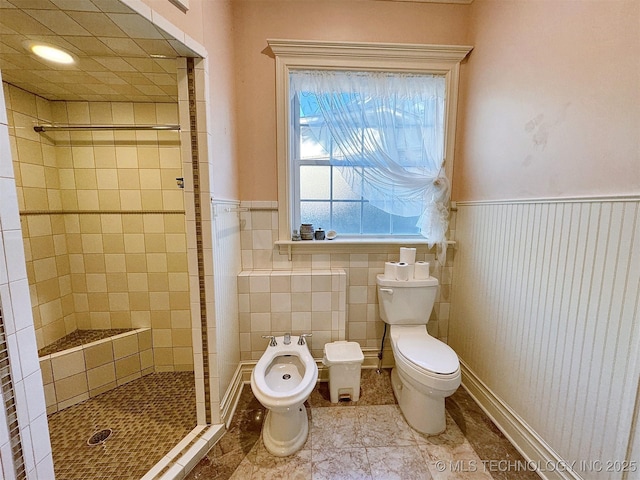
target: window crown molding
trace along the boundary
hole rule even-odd
[[[275,39],[268,39],[267,43],[275,56],[300,57],[323,57],[327,58],[346,57],[352,59],[358,58],[395,59],[430,61],[435,60],[456,63],[461,62],[472,50],[473,46],[383,43],[345,42],[336,42],[301,40]]]
[[[465,5],[469,5],[473,3],[473,0],[380,0],[383,1],[392,1],[396,2],[415,3],[429,3],[446,4]]]

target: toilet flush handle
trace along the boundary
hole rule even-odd
[[[394,292],[393,289],[389,288],[380,288],[380,292],[384,292],[389,294],[392,295],[393,295]]]

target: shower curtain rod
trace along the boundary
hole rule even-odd
[[[128,130],[141,130],[164,131],[180,131],[180,125],[171,125],[173,124],[165,125],[73,125],[51,124],[42,124],[33,126],[35,132],[43,132],[55,130],[61,131],[82,130],[86,131],[91,130],[117,130],[121,131]]]

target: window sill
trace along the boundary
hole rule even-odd
[[[418,249],[418,253],[427,253],[429,250],[426,239],[414,237],[384,238],[370,238],[338,237],[332,240],[313,240],[299,241],[283,240],[274,242],[280,254],[286,254],[291,262],[293,254],[349,253],[397,253],[399,246],[414,247]],[[455,247],[456,241],[446,241],[449,247]]]

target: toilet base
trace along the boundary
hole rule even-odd
[[[268,452],[275,456],[283,457],[291,455],[301,449],[307,439],[309,427],[308,426],[308,416],[304,404],[298,407],[294,407],[283,412],[268,410],[263,425],[262,432],[263,442]]]
[[[408,382],[402,380],[396,366],[391,373],[391,378],[392,388],[398,402],[401,411],[407,422],[412,428],[421,433],[428,435],[436,435],[442,433],[446,428],[445,405],[444,397],[436,397],[428,395],[419,391]]]

